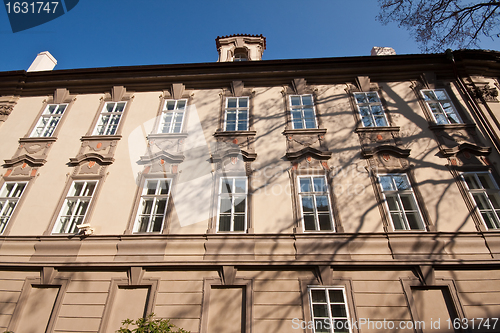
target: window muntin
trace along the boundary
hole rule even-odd
[[[429,108],[437,124],[448,124],[463,123],[459,116],[452,103],[448,95],[444,89],[435,89],[431,90],[421,90],[421,93]]]
[[[327,332],[332,333],[351,332],[348,307],[346,301],[345,289],[342,287],[331,287],[327,288],[310,288],[309,291],[311,310],[314,326],[314,333]]]
[[[116,134],[121,117],[125,108],[126,102],[107,102],[99,116],[97,124],[94,130],[93,135],[112,135]]]
[[[245,232],[247,228],[247,177],[225,177],[220,179],[218,205],[219,212],[218,217],[218,232]]]
[[[83,223],[97,185],[98,181],[73,181],[64,202],[52,233],[76,233],[78,230],[77,226]]]
[[[138,212],[133,231],[134,233],[147,232],[161,232],[163,228],[171,186],[171,179],[146,179],[142,192]]]
[[[224,131],[247,131],[248,129],[249,97],[226,97]]]
[[[354,97],[357,105],[358,111],[361,117],[362,123],[364,127],[373,127],[388,126],[388,122],[382,105],[381,101],[377,92],[373,91],[374,92],[366,92],[354,93]]]
[[[299,195],[304,231],[334,231],[332,220],[329,196],[326,180],[324,176],[298,176],[299,188]]]
[[[500,198],[498,186],[489,172],[468,172],[461,175],[475,204],[485,224],[488,229],[500,229]]]
[[[67,104],[48,104],[44,110],[30,136],[31,137],[51,137],[55,130],[63,115],[63,114],[67,107]]]
[[[292,125],[293,129],[302,129],[317,128],[313,96],[311,95],[291,95],[290,98]]]
[[[408,178],[406,174],[390,174],[386,175],[379,175],[378,178],[385,200],[385,204],[390,216],[395,231],[396,230],[425,230],[424,224],[421,215],[416,199]]]
[[[185,98],[180,100],[167,100],[165,101],[161,117],[158,133],[180,133],[182,130],[187,101]]]
[[[3,233],[12,215],[23,192],[27,185],[27,182],[5,182],[0,190],[0,234]]]

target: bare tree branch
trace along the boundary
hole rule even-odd
[[[377,19],[384,24],[395,22],[401,27],[406,28],[420,45],[420,49],[425,52],[441,52],[446,48],[465,48],[478,45],[481,37],[496,38],[500,37],[500,0],[402,0],[379,0],[381,9]]]

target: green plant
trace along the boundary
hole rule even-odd
[[[168,319],[156,318],[154,313],[152,313],[145,318],[140,318],[136,320],[127,319],[122,322],[122,327],[115,332],[119,333],[191,333],[183,329],[177,327],[173,324]],[[129,326],[132,325],[137,327],[130,329]]]

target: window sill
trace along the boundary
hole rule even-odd
[[[219,137],[238,136],[254,136],[256,135],[256,131],[250,130],[246,131],[217,131],[212,135],[215,137]]]
[[[123,137],[120,135],[87,135],[81,137],[81,141],[82,141],[91,140],[89,141],[98,140],[119,140]]]
[[[19,143],[25,143],[42,142],[55,142],[57,139],[57,137],[53,136],[49,137],[27,137],[21,138],[19,139]]]
[[[325,134],[327,131],[327,129],[323,128],[317,128],[311,129],[313,128],[309,129],[287,129],[282,133],[285,135],[304,134],[308,135],[315,134],[321,135],[319,134]]]
[[[378,127],[359,127],[355,129],[356,134],[357,133],[364,132],[398,132],[400,131],[400,127],[396,126],[382,126]]]
[[[475,124],[467,123],[461,123],[459,124],[433,124],[429,125],[429,129],[434,130],[442,130],[451,129],[455,130],[464,129],[473,129],[477,126]]]
[[[187,137],[188,135],[188,133],[156,133],[154,134],[149,134],[147,137],[148,140],[153,139],[183,139]]]

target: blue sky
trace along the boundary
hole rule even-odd
[[[0,55],[0,71],[27,69],[39,52],[48,51],[59,61],[55,69],[89,68],[96,67],[211,62],[217,61],[215,37],[239,33],[262,34],[267,38],[267,48],[263,60],[356,56],[368,56],[373,46],[391,46],[400,54],[421,53],[408,32],[394,24],[384,26],[375,19],[379,11],[377,0],[274,0],[234,1],[222,0],[202,1],[188,0],[180,1],[158,0],[81,0],[75,8],[57,19],[22,32],[12,33],[5,8],[0,8],[0,41],[2,45]],[[493,41],[484,39],[480,46],[484,49],[500,50],[499,40]]]

